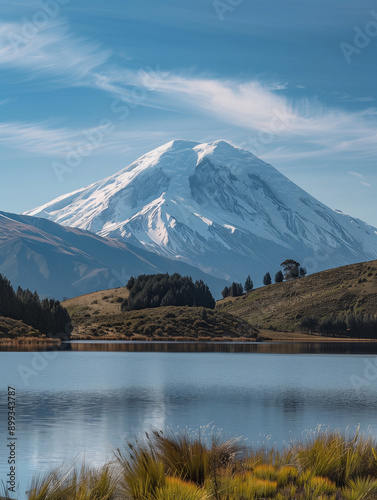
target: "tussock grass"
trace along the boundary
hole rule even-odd
[[[81,469],[61,470],[54,471],[43,477],[38,477],[33,480],[28,496],[28,500],[114,500],[117,498],[115,494],[116,482],[115,471],[108,466],[100,470],[89,469],[84,464]]]
[[[129,443],[125,451],[117,450],[114,462],[98,470],[89,469],[84,466],[81,470],[55,471],[44,477],[35,479],[28,494],[28,500],[220,500],[274,499],[279,500],[352,500],[377,499],[377,459],[376,444],[370,439],[359,435],[349,438],[339,433],[319,431],[309,436],[304,442],[292,443],[282,452],[274,449],[254,450],[243,449],[238,440],[224,440],[219,433],[209,436],[193,435],[186,432],[178,433],[153,431],[134,444]]]
[[[352,479],[372,475],[377,477],[377,464],[375,452],[375,443],[370,439],[365,439],[357,433],[353,439],[347,439],[337,433],[331,432],[324,432],[319,434],[314,434],[306,443],[297,445],[294,450],[295,456],[295,460],[299,468],[312,471],[315,476],[319,476],[326,477],[333,481],[340,486],[344,486]]]
[[[107,314],[95,311],[90,314],[74,310],[72,305],[67,307],[75,322],[76,326],[72,334],[72,339],[76,340],[80,339],[85,340],[100,338],[106,339],[151,340],[167,341],[171,340],[196,341],[200,339],[213,340],[255,340],[258,336],[258,331],[245,321],[228,313],[202,307],[170,306]]]
[[[155,496],[155,500],[178,500],[176,499],[185,500],[210,500],[209,494],[203,489],[198,487],[195,483],[184,481],[176,477],[167,477],[166,480],[165,486],[157,490]]]
[[[116,455],[116,457],[121,469],[121,479],[119,485],[124,498],[131,498],[137,500],[144,500],[148,498],[152,498],[166,486],[166,479],[163,461],[158,459],[157,454],[152,445],[147,434],[147,443],[137,442],[135,446],[128,442],[128,454],[126,455],[118,449]]]
[[[46,336],[41,334],[38,330],[24,323],[20,320],[16,320],[0,316],[0,339],[8,339],[31,338],[35,338],[39,337],[46,338]]]
[[[377,480],[368,476],[363,478],[359,477],[353,480],[349,480],[349,487],[342,490],[345,500],[361,500],[371,498],[377,498]]]

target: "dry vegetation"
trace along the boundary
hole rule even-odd
[[[307,316],[315,316],[320,320],[330,316],[350,313],[359,314],[367,313],[375,315],[377,311],[377,261],[372,261],[329,270],[302,278],[259,288],[241,297],[233,298],[227,298],[217,303],[218,310],[235,314],[258,328],[283,332],[296,332],[300,330],[301,319]]]
[[[40,337],[48,338],[42,335],[41,333],[30,326],[26,324],[19,320],[15,320],[8,318],[0,317],[0,341],[7,340],[12,340],[22,338],[32,338]]]
[[[366,313],[374,315],[377,313],[377,261],[373,261],[329,270],[302,278],[259,288],[240,297],[234,298],[229,297],[217,303],[215,314],[211,309],[179,307],[166,307],[121,313],[121,301],[128,296],[128,290],[124,288],[102,291],[78,297],[64,302],[63,306],[67,308],[75,325],[72,339],[88,339],[179,340],[250,339],[282,341],[304,341],[331,340],[335,338],[317,334],[309,334],[300,326],[303,317],[314,316],[321,320],[333,315]]]
[[[90,315],[108,315],[119,314],[121,311],[121,304],[124,299],[128,297],[129,291],[124,287],[99,291],[84,295],[64,301],[62,304],[68,311],[72,319],[79,318]]]
[[[130,444],[127,452],[116,451],[116,461],[99,470],[91,470],[84,467],[79,471],[73,469],[70,473],[61,469],[43,478],[35,479],[28,494],[28,500],[178,500],[253,500],[261,499],[294,500],[322,499],[333,500],[377,499],[377,455],[375,442],[358,436],[351,439],[336,433],[321,433],[313,436],[303,443],[292,443],[283,451],[267,449],[261,451],[244,449],[236,440],[223,441],[219,434],[204,442],[203,436],[183,434],[165,433],[154,431],[144,441]]]
[[[203,308],[181,307],[164,307],[127,312],[110,315],[95,315],[80,317],[74,317],[75,327],[71,339],[103,339],[114,340],[118,339],[131,340],[194,340],[237,339],[242,338],[255,340],[258,332],[246,322],[236,318],[230,314]]]
[[[143,340],[213,340],[238,339],[242,338],[255,340],[258,332],[246,322],[230,314],[203,308],[171,306],[125,312],[120,312],[121,302],[128,294],[126,287],[110,290],[97,292],[66,301],[62,305],[68,309],[75,327],[72,335],[72,339]]]

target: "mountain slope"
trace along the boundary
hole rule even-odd
[[[184,261],[218,277],[241,280],[250,273],[256,282],[260,282],[263,275],[288,257],[298,260],[311,272],[360,261],[370,260],[377,256],[377,230],[361,221],[332,210],[308,194],[275,169],[247,151],[235,147],[224,141],[202,144],[189,141],[172,141],[142,157],[120,172],[104,180],[57,199],[28,213],[70,226],[88,230],[103,236],[119,239],[168,257]]]
[[[5,275],[15,287],[19,286],[37,291],[41,296],[52,296],[58,299],[75,296],[95,291],[124,285],[131,275],[177,272],[184,275],[190,275],[195,279],[203,279],[211,288],[214,295],[218,296],[225,283],[184,263],[175,262],[131,245],[101,237],[86,231],[64,227],[44,219],[0,212],[0,273]]]
[[[333,316],[337,317],[350,314],[361,315],[366,314],[374,316],[377,314],[377,260],[369,262],[360,263],[320,272],[307,277],[288,281],[259,288],[239,298],[228,298],[216,303],[219,310],[233,314],[260,328],[272,328],[279,331],[297,331],[302,330],[300,325],[302,318],[310,316],[315,317],[320,321]]]

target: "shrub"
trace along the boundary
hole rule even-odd
[[[176,318],[176,314],[175,314],[172,312],[168,312],[165,316],[165,318],[169,319],[170,318]]]
[[[276,479],[276,472],[274,466],[269,464],[262,464],[254,467],[254,475],[256,478],[263,479]]]
[[[165,486],[157,490],[154,496],[154,500],[206,500],[210,498],[208,494],[203,489],[199,488],[192,482],[187,482],[175,477],[167,477]]]
[[[299,472],[297,468],[293,466],[285,465],[278,470],[276,475],[278,487],[283,487],[296,480],[299,474]]]
[[[318,321],[317,318],[309,316],[305,316],[307,317],[302,318],[300,324],[301,327],[306,329],[308,332],[312,332],[316,329],[318,325]]]
[[[209,328],[209,324],[205,321],[201,320],[196,320],[193,325],[196,330],[198,330],[202,328],[206,328],[205,329]]]
[[[310,487],[314,490],[315,496],[320,496],[324,494],[329,495],[335,493],[336,489],[336,484],[328,479],[329,478],[314,476],[310,481]]]

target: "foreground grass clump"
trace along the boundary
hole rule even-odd
[[[115,493],[116,485],[115,470],[107,466],[100,470],[91,470],[83,466],[79,472],[75,469],[69,470],[61,470],[55,471],[49,474],[44,478],[38,478],[33,481],[28,496],[28,500],[114,500],[118,498]]]
[[[352,500],[377,499],[377,459],[376,444],[371,440],[358,435],[350,439],[338,433],[320,432],[302,442],[290,444],[284,451],[271,450],[245,450],[237,440],[224,441],[217,433],[209,439],[183,433],[177,434],[154,431],[143,440],[133,444],[129,443],[127,452],[117,451],[115,462],[98,471],[92,471],[85,468],[65,474],[56,472],[51,474],[45,479],[35,481],[29,493],[28,500],[118,500],[252,500],[257,499],[296,500]]]

